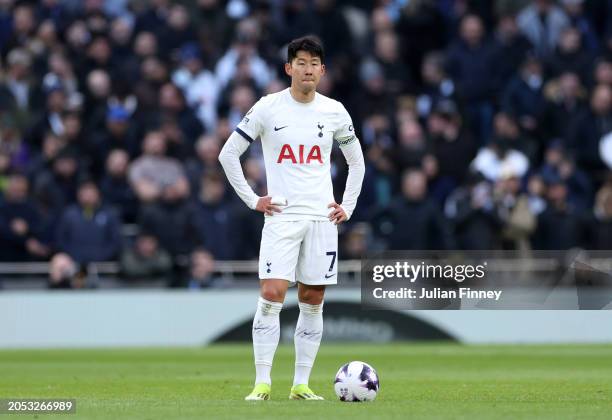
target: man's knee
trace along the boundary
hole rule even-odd
[[[261,285],[261,296],[262,298],[272,302],[283,302],[285,297],[287,285],[286,285],[284,280],[282,281],[263,281]]]
[[[314,305],[318,305],[322,303],[324,298],[325,286],[310,286],[300,285],[298,294],[298,298],[300,302],[309,304]]]

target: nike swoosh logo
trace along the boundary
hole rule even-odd
[[[287,127],[287,124],[286,126],[278,127],[275,126],[274,129],[274,131],[278,131]]]
[[[330,275],[325,275],[325,278],[328,279],[336,275],[334,274]]]

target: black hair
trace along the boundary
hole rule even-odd
[[[324,60],[324,49],[321,40],[317,37],[312,35],[308,35],[303,37],[292,40],[288,45],[287,54],[287,59],[290,64],[292,60],[297,57],[297,53],[300,51],[305,51],[309,53],[314,57],[319,57],[322,63]]]

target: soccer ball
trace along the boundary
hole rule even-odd
[[[376,397],[380,387],[378,375],[374,368],[368,364],[360,361],[352,361],[342,366],[337,373],[334,382],[334,387],[336,394],[341,401],[350,402],[373,401]]]

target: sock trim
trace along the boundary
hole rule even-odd
[[[282,309],[284,303],[278,302],[269,301],[261,297],[259,297],[258,301],[258,305],[262,312],[262,314],[279,314]]]
[[[302,312],[308,314],[318,314],[323,312],[323,301],[321,304],[315,305],[304,303],[302,302],[298,302],[298,305],[301,313]]]

